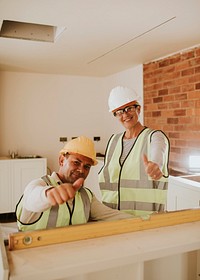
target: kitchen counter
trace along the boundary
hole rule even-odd
[[[23,156],[17,156],[13,158],[8,156],[4,156],[0,157],[0,160],[12,160],[27,159],[34,159],[43,158],[41,156],[37,155],[25,155]]]
[[[200,174],[195,174],[193,175],[181,176],[181,178],[191,181],[193,181],[199,183],[200,183]]]
[[[200,206],[200,174],[192,174],[194,175],[174,176],[169,176],[168,192],[167,205],[167,210],[171,211],[178,210],[186,209],[199,208]]]

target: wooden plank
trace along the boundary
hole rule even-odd
[[[148,219],[144,220],[140,218],[127,219],[123,220],[107,222],[100,222],[90,223],[83,225],[77,225],[51,229],[46,230],[30,231],[25,232],[13,233],[9,235],[9,250],[15,250],[36,247],[48,245],[68,242],[100,237],[119,234],[127,233],[144,230],[175,225],[180,224],[198,221],[200,221],[200,209],[193,209],[191,210],[184,210],[151,215]]]

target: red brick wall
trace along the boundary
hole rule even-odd
[[[183,170],[188,169],[188,161],[190,153],[200,155],[200,47],[198,47],[157,61],[148,63],[143,65],[144,77],[144,124],[149,127],[163,130],[170,140],[170,162],[169,167]]]

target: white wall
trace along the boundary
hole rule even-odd
[[[122,130],[122,128],[108,111],[107,101],[111,88],[118,85],[123,85],[135,88],[142,96],[142,64],[138,67],[104,78],[36,74],[30,73],[6,72],[0,72],[0,126],[1,130],[0,139],[0,156],[7,156],[9,151],[17,151],[21,155],[38,154],[48,159],[48,165],[51,170],[56,170],[58,165],[57,160],[59,150],[63,147],[63,143],[59,142],[60,136],[65,136],[69,139],[74,136],[85,135],[91,138],[94,136],[101,136],[101,142],[95,142],[97,152],[104,153],[107,141],[111,134]]]

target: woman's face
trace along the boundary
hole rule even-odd
[[[140,105],[139,105],[135,102],[131,103],[133,104],[125,105],[119,109],[114,111],[113,113],[114,115],[121,123],[126,129],[130,129],[132,128],[138,123],[140,111]]]

